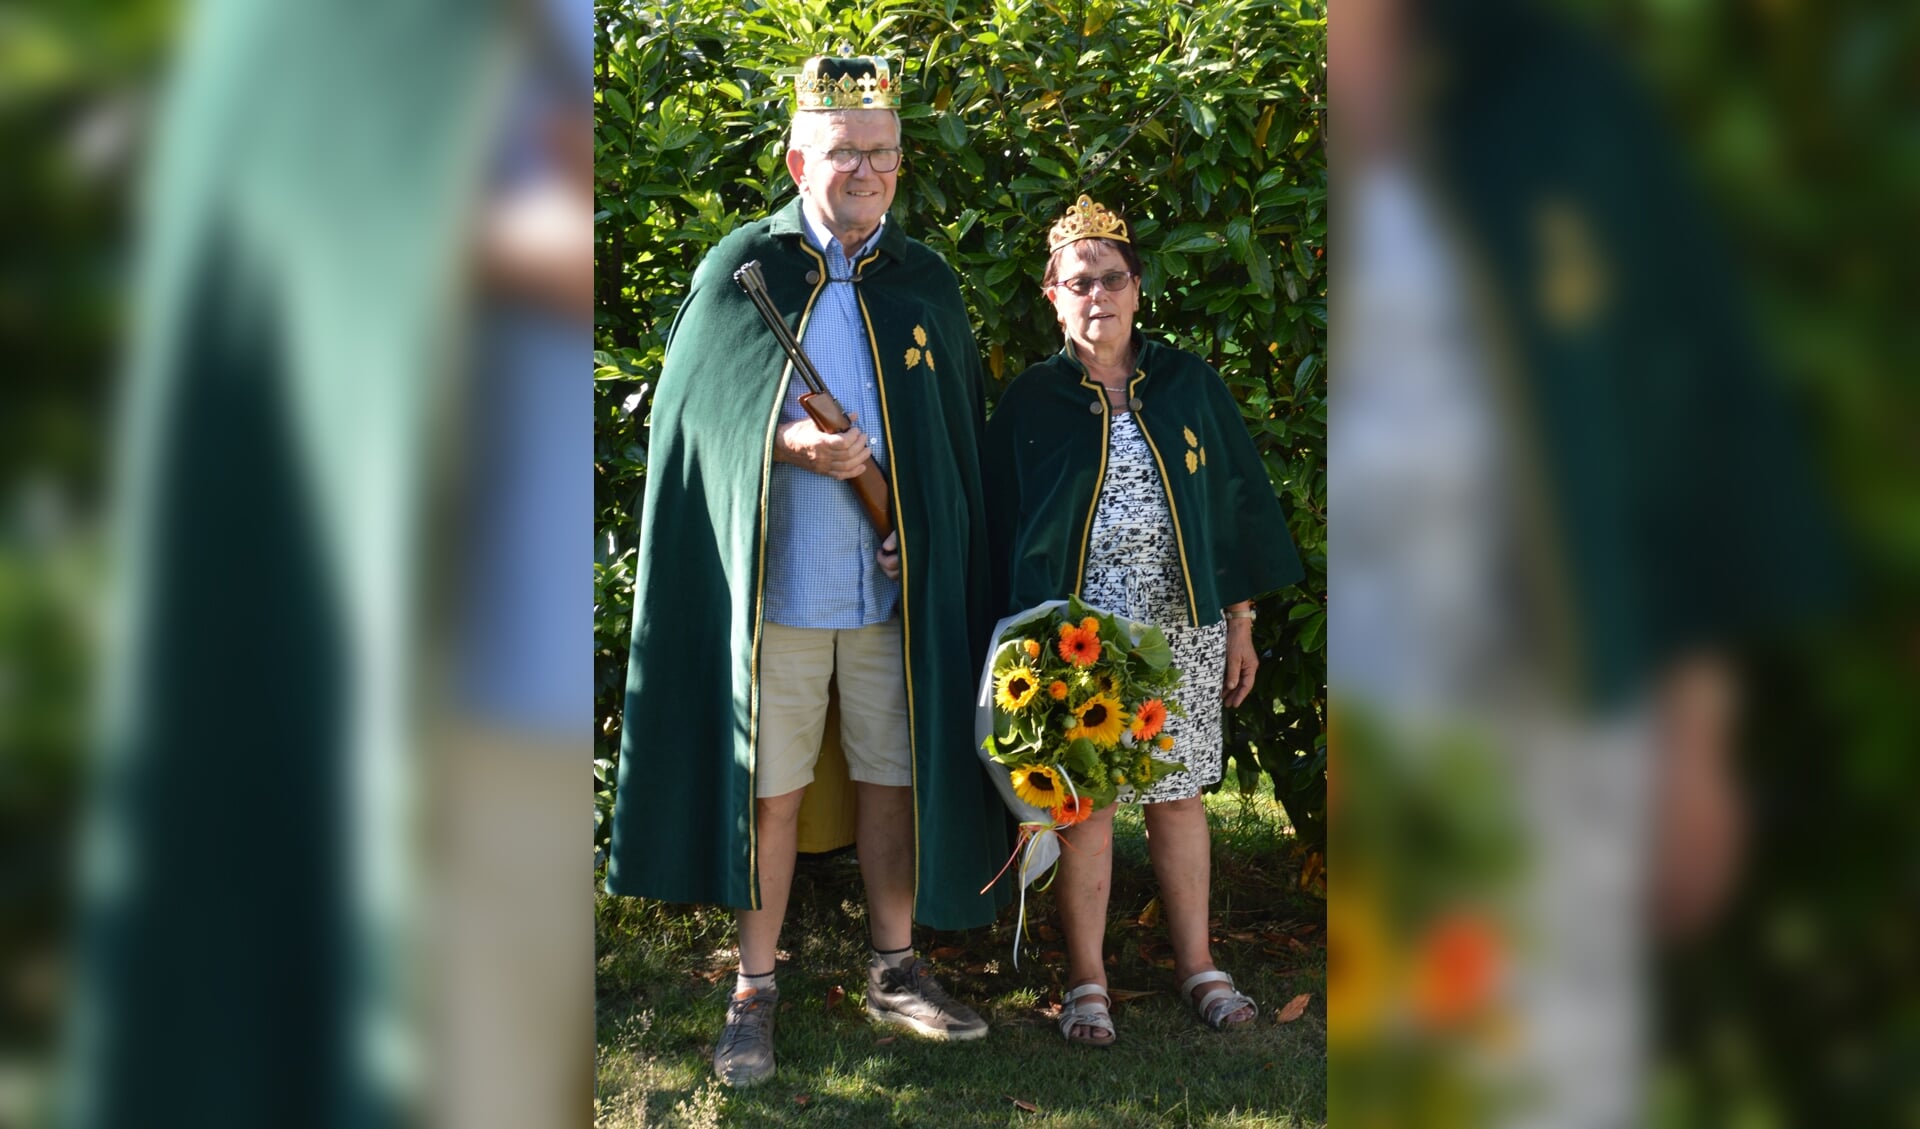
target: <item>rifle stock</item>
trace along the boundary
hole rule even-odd
[[[854,490],[867,519],[883,542],[894,531],[888,482],[880,467],[870,459],[863,466],[859,475],[847,481]],[[851,421],[829,392],[805,393],[800,398],[801,405],[821,430],[837,434],[850,429]]]
[[[800,399],[801,404],[822,431],[835,434],[843,433],[852,426],[851,420],[826,388],[811,360],[772,303],[758,261],[745,264],[734,273],[734,280],[747,295],[809,389]],[[888,481],[879,466],[870,460],[856,477],[847,481],[854,490],[868,520],[883,541],[894,532]]]

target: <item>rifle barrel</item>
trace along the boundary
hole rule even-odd
[[[733,279],[747,295],[811,392],[816,394],[825,392],[826,387],[822,378],[788,325],[773,304],[759,262],[755,260],[747,263],[734,272]]]

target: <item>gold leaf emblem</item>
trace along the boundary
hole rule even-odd
[[[1560,331],[1576,331],[1591,325],[1608,304],[1611,285],[1610,272],[1602,247],[1584,214],[1568,201],[1555,199],[1540,205],[1535,214],[1535,237],[1538,250],[1538,299],[1546,321]]]
[[[924,357],[926,365],[931,370],[935,368],[933,355],[930,349],[925,352]]]
[[[1188,446],[1193,447],[1197,447],[1197,438],[1191,429],[1183,427],[1183,435]]]
[[[921,358],[921,352],[920,348],[910,347],[906,350],[905,357],[905,361],[906,365],[909,369],[918,365]]]
[[[1207,462],[1205,448],[1201,447],[1198,452],[1199,456],[1199,462],[1201,466],[1205,466]]]
[[[1185,455],[1186,466],[1190,474],[1195,473],[1198,468],[1198,461],[1194,451],[1190,450]]]
[[[913,329],[912,334],[916,344],[923,347],[927,344],[928,338],[923,326],[917,324]]]

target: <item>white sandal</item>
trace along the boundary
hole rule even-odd
[[[1059,1024],[1062,1035],[1068,1042],[1097,1047],[1110,1047],[1116,1040],[1116,1032],[1110,1013],[1111,998],[1105,986],[1095,983],[1087,983],[1068,991],[1062,999]],[[1107,1037],[1101,1040],[1084,1034],[1077,1036],[1072,1032],[1076,1026],[1091,1028],[1096,1032],[1104,1032]],[[1091,996],[1101,997],[1098,1002],[1086,998]]]
[[[1257,1014],[1257,1006],[1251,998],[1237,991],[1230,976],[1216,969],[1199,973],[1188,979],[1181,987],[1182,996],[1188,1000],[1206,1024],[1215,1030],[1251,1023]],[[1225,986],[1206,994],[1195,1000],[1192,994],[1197,985],[1222,981]],[[1244,1020],[1228,1023],[1227,1018],[1244,1008],[1250,1008],[1254,1011]]]

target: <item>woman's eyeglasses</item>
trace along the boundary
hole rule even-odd
[[[1083,276],[1059,280],[1056,284],[1064,287],[1077,296],[1085,296],[1089,294],[1096,282],[1106,292],[1118,292],[1124,289],[1134,276],[1130,271],[1112,271],[1097,277]]]
[[[811,151],[824,154],[837,172],[850,173],[858,169],[863,157],[873,172],[884,174],[898,169],[902,156],[902,148],[891,147],[868,150],[844,148]]]

